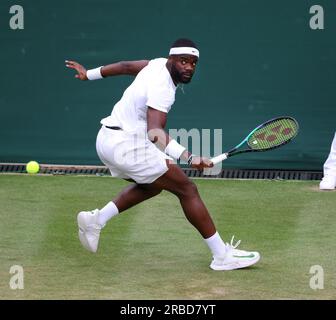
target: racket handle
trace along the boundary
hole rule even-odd
[[[223,154],[222,154],[211,159],[209,160],[215,165],[224,160],[228,158],[227,154],[225,153]]]

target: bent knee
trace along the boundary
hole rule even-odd
[[[193,197],[198,196],[198,190],[196,184],[190,180],[188,180],[188,182],[178,187],[175,193],[178,197]]]

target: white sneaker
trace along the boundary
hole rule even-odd
[[[321,181],[319,186],[320,190],[334,190],[336,186],[336,177],[335,177],[331,175],[325,175]]]
[[[209,267],[214,270],[231,270],[248,267],[258,262],[260,258],[260,254],[257,252],[250,252],[236,249],[240,243],[240,239],[234,246],[233,243],[234,235],[231,240],[230,244],[226,243],[226,254],[222,257],[217,257],[219,256],[214,257],[212,262]]]
[[[101,230],[104,226],[100,225],[98,222],[99,209],[94,210],[86,212],[87,211],[80,212],[77,217],[78,226],[79,230],[78,233],[81,244],[88,250],[92,252],[96,252],[98,247],[99,239]]]

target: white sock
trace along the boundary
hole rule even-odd
[[[207,244],[213,255],[214,256],[222,256],[224,255],[226,251],[226,247],[217,231],[215,234],[210,237],[206,239],[204,239]]]
[[[99,210],[100,212],[98,216],[98,223],[102,225],[103,225],[107,224],[105,223],[120,212],[119,211],[115,204],[111,201],[106,206]]]

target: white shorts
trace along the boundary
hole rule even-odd
[[[143,184],[148,184],[153,182],[165,173],[168,169],[166,159],[171,159],[170,157],[158,149],[152,142],[138,134],[126,132],[122,130],[114,130],[102,126],[97,136],[96,145],[97,154],[101,160],[109,169],[112,176],[125,179],[133,179],[136,183]]]

